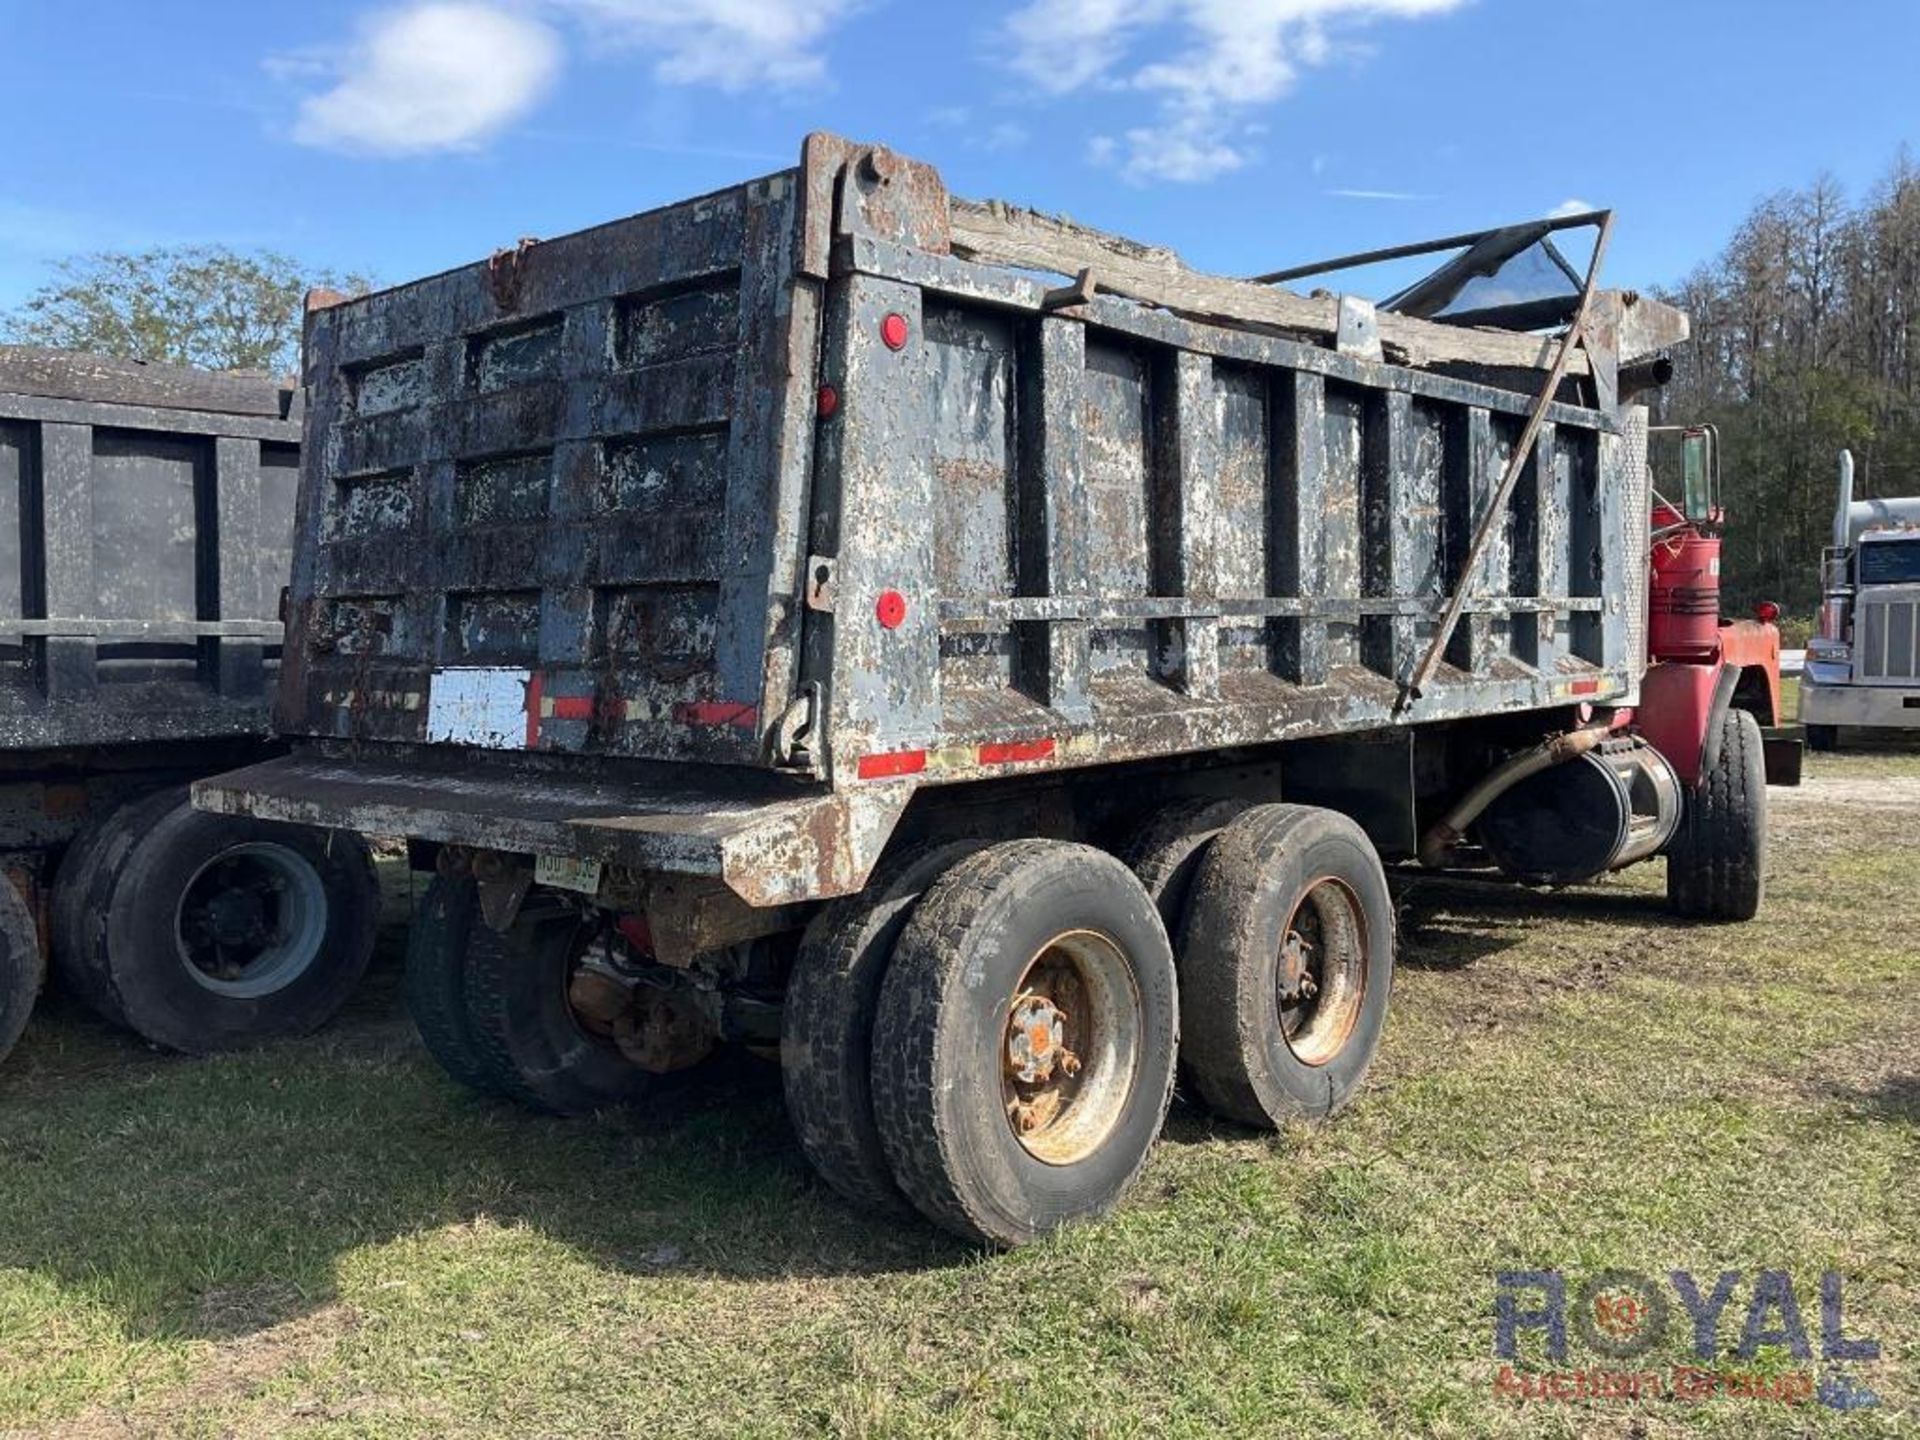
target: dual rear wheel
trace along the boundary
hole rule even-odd
[[[551,1114],[574,1117],[646,1097],[661,1077],[635,1064],[610,1037],[587,1024],[574,1002],[581,970],[593,966],[595,947],[605,949],[605,937],[596,917],[540,895],[529,900],[503,934],[483,922],[476,882],[468,875],[440,874],[430,882],[410,932],[403,984],[404,1001],[428,1051],[451,1077],[472,1090]]]
[[[920,852],[895,863],[860,894],[824,910],[807,932],[789,989],[782,1049],[788,1103],[803,1150],[828,1183],[864,1206],[914,1208],[963,1239],[1009,1247],[1109,1209],[1135,1180],[1159,1133],[1174,1084],[1176,1059],[1208,1106],[1234,1120],[1266,1128],[1332,1113],[1357,1089],[1379,1040],[1391,984],[1393,924],[1383,871],[1367,837],[1343,816],[1307,807],[1181,802],[1143,825],[1126,851],[1135,868],[1088,846],[1036,839]]]
[[[1343,816],[1307,807],[1183,801],[1147,821],[1120,858],[1086,845],[1041,839],[933,844],[891,856],[860,893],[822,908],[804,935],[782,1006],[781,1058],[787,1105],[804,1152],[830,1186],[863,1208],[919,1213],[971,1242],[1013,1247],[1113,1207],[1138,1176],[1162,1127],[1180,1065],[1203,1101],[1226,1118],[1264,1128],[1332,1113],[1356,1091],[1378,1043],[1391,985],[1393,919],[1380,862],[1363,833]],[[468,1087],[556,1114],[579,1114],[647,1096],[660,1081],[582,1020],[575,1003],[607,918],[534,896],[504,935],[484,924],[473,879],[445,874],[432,881],[413,929],[404,987],[407,1004],[431,1053]]]
[[[198,1055],[311,1031],[333,1016],[355,990],[372,957],[380,896],[369,851],[359,836],[208,814],[192,809],[184,788],[159,791],[104,813],[75,838],[56,871],[49,912],[54,966],[65,986],[104,1018],[166,1049]]]

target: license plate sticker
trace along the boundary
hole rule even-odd
[[[545,855],[536,856],[535,881],[540,885],[569,890],[592,896],[598,891],[604,867],[602,861]]]

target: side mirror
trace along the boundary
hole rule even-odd
[[[1697,524],[1709,523],[1717,518],[1717,457],[1714,431],[1710,426],[1688,429],[1682,437],[1683,502],[1686,519]]]

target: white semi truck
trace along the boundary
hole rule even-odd
[[[1823,554],[1823,601],[1817,635],[1809,641],[1801,694],[1801,715],[1811,749],[1836,749],[1843,727],[1920,728],[1920,497],[1854,500],[1851,452],[1841,452],[1833,544]]]

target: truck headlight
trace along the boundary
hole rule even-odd
[[[1811,661],[1826,663],[1844,664],[1850,662],[1850,644],[1843,641],[1815,638],[1809,640],[1807,647],[1807,658]]]

